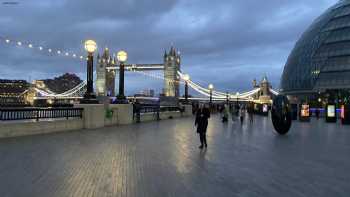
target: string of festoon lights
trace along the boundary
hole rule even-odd
[[[29,41],[19,40],[13,39],[8,37],[0,36],[0,44],[10,45],[20,47],[36,50],[40,52],[45,53],[48,55],[54,55],[58,56],[67,57],[83,61],[85,61],[87,57],[82,55],[78,55],[77,53],[72,52],[68,50],[60,49],[56,49],[45,46],[44,45],[34,44],[34,42]]]
[[[34,44],[34,42],[28,41],[19,40],[7,37],[1,36],[0,37],[0,43],[19,47],[25,47],[29,49],[33,49],[38,51],[41,52],[46,53],[50,55],[55,55],[65,57],[69,57],[80,60],[85,61],[87,57],[82,55],[78,55],[77,53],[69,52],[68,50],[60,49],[55,49],[50,47],[46,47],[42,45]],[[135,73],[143,75],[154,78],[159,79],[165,80],[172,83],[184,83],[179,80],[173,80],[165,79],[164,77],[150,73],[147,73],[142,71],[138,71],[134,70]],[[52,94],[54,94],[53,91]]]
[[[73,53],[68,51],[69,50],[58,49],[54,49],[50,47],[46,47],[42,45],[34,44],[34,42],[13,39],[8,37],[0,36],[0,44],[3,43],[3,44],[15,46],[20,47],[25,47],[29,49],[34,49],[40,52],[46,53],[50,55],[54,55],[66,57],[70,57],[75,59],[79,59],[83,61],[85,61],[87,57],[82,55],[77,55],[77,53]],[[153,74],[144,72],[142,71],[138,71],[134,70],[135,73],[141,74],[150,77],[165,80],[174,83],[184,83],[179,80],[170,80],[158,75]]]

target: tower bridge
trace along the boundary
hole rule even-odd
[[[152,71],[159,70],[164,71],[164,78],[168,80],[164,80],[164,89],[163,94],[168,97],[180,97],[179,85],[178,81],[179,81],[177,73],[180,69],[181,60],[180,53],[172,46],[168,54],[165,50],[164,56],[163,63],[155,64],[129,64],[125,65],[125,71]],[[98,96],[115,96],[115,79],[116,73],[119,69],[116,59],[110,55],[108,48],[105,48],[102,56],[97,55],[97,60],[98,64],[96,68],[97,77],[96,82],[96,90]]]
[[[131,71],[137,71],[135,70],[142,71],[149,71],[164,70],[164,64],[126,64],[125,67],[126,70]],[[110,66],[112,67],[106,67],[107,70],[115,70],[119,71],[119,67],[115,66]]]
[[[273,96],[280,94],[273,89],[265,76],[259,84],[254,79],[253,86],[253,90],[238,94],[234,94],[226,93],[215,91],[212,92],[212,101],[234,101],[245,102],[266,103],[270,103]],[[27,94],[30,94],[31,100],[35,99],[64,100],[75,100],[83,98],[83,96],[86,90],[86,83],[85,81],[72,89],[60,94],[56,94],[45,87],[39,86],[33,86]],[[192,81],[188,81],[189,85],[194,91],[199,93],[205,97],[193,97],[187,99],[194,101],[209,101],[210,94],[210,90],[202,87]],[[130,97],[127,99],[131,99],[156,100],[160,98],[142,97]],[[179,80],[183,80],[184,74],[178,71]],[[186,98],[180,97],[176,97],[181,100]]]
[[[204,97],[190,98],[190,100],[206,100],[210,97],[211,99],[220,101],[225,100],[233,100],[269,103],[273,95],[277,95],[278,91],[272,89],[266,77],[258,84],[255,80],[252,90],[241,93],[236,93],[220,92],[216,90],[203,87],[202,86],[187,78],[181,69],[181,57],[179,52],[172,46],[169,51],[170,52],[165,51],[162,63],[144,64],[124,64],[125,71],[132,72],[154,78],[163,80],[163,89],[162,94],[164,97],[168,97],[176,99],[181,99],[180,94],[180,84],[185,84]],[[97,96],[108,97],[116,97],[115,84],[116,74],[119,70],[120,63],[111,55],[108,48],[106,48],[101,55],[97,55],[96,73],[95,88]],[[26,100],[45,99],[81,99],[87,90],[87,82],[85,81],[73,88],[62,93],[56,93],[41,84],[32,84],[28,90],[29,91],[17,94],[21,97],[25,97]],[[0,37],[0,40],[4,40],[6,44],[13,44],[17,46],[23,47],[27,45],[29,49],[38,49],[38,51],[46,51],[48,54],[74,58],[83,61],[85,60],[84,56],[80,56],[75,53],[71,53],[66,50],[53,50],[52,48],[34,45],[30,42],[26,42]],[[163,75],[153,75],[148,72],[151,71],[163,71]],[[22,43],[29,43],[25,45]]]
[[[185,79],[185,75],[181,71],[181,57],[174,47],[171,47],[169,53],[165,51],[163,62],[162,64],[126,64],[125,69],[126,71],[144,74],[149,77],[155,77],[164,81],[163,96],[181,99],[185,99],[180,96],[180,83],[187,83],[196,92],[204,96],[205,97],[189,98],[189,100],[198,101],[207,101],[211,96],[213,101],[223,101],[227,100],[245,102],[270,103],[273,96],[278,94],[278,91],[274,90],[270,84],[266,76],[258,84],[257,80],[253,80],[253,89],[249,91],[241,93],[229,93],[210,90],[201,86],[189,79]],[[116,74],[119,70],[118,63],[115,58],[110,55],[108,48],[105,48],[101,56],[100,54],[97,55],[96,78],[96,92],[97,96],[112,97],[116,97],[115,88],[115,84]],[[74,100],[82,98],[86,89],[86,83],[85,81],[75,87],[63,93],[57,94],[48,89],[40,83],[33,86],[31,91],[31,95],[35,95],[33,99],[57,99]],[[164,71],[164,76],[156,76],[148,75],[147,71]],[[155,98],[141,98],[154,100]],[[37,94],[33,94],[34,91]]]
[[[183,80],[184,82],[184,75],[181,71],[181,57],[179,52],[173,47],[171,47],[169,52],[165,51],[163,61],[163,63],[153,64],[125,64],[125,70],[131,72],[158,71],[164,71],[164,77],[159,77],[164,80],[164,85],[163,94],[167,97],[173,97],[180,98],[180,85]],[[102,56],[98,55],[97,54],[98,64],[96,69],[97,73],[96,86],[97,96],[115,96],[115,80],[116,72],[119,71],[119,66],[117,66],[117,61],[109,53],[109,49],[105,48]],[[273,90],[268,81],[266,75],[259,85],[255,79],[253,83],[253,90],[245,93],[238,94],[228,94],[223,92],[213,91],[212,96],[214,100],[226,100],[228,96],[230,99],[234,99],[242,101],[247,101],[247,100],[266,103],[271,102],[272,95],[278,95],[277,91]],[[188,81],[190,87],[204,96],[209,98],[210,94],[210,90],[202,87],[192,81]],[[205,100],[205,98],[192,98],[192,100]]]

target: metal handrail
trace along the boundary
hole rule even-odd
[[[38,121],[41,119],[47,119],[66,118],[66,119],[73,118],[82,118],[83,116],[83,108],[0,108],[0,120],[2,121],[23,120],[34,120]]]

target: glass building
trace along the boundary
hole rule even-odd
[[[289,95],[312,94],[318,94],[329,91],[344,91],[348,92],[350,88],[350,0],[341,0],[313,22],[313,23],[302,36],[295,46],[289,57],[284,69],[281,81],[281,89],[283,93]]]

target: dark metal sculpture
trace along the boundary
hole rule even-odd
[[[291,113],[291,106],[286,96],[280,95],[279,95],[273,100],[272,111],[271,109],[272,122],[275,129],[279,134],[283,135],[287,134],[291,127],[292,120]]]

